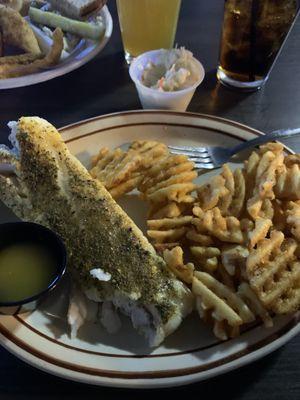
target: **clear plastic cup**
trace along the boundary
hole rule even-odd
[[[199,73],[197,81],[191,86],[181,90],[166,92],[159,91],[159,90],[150,88],[142,84],[141,77],[144,69],[149,61],[156,63],[160,54],[164,49],[155,50],[144,53],[134,59],[130,66],[129,73],[131,78],[135,84],[141,103],[144,109],[160,109],[182,111],[186,110],[194,94],[196,89],[204,79],[205,73],[203,66],[197,59],[193,58],[194,63],[197,68]]]

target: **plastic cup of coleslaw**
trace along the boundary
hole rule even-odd
[[[170,50],[162,49],[146,52],[134,59],[130,66],[129,73],[131,78],[135,84],[141,103],[144,109],[160,109],[182,111],[186,110],[194,94],[196,89],[204,79],[205,73],[204,69],[201,63],[193,57],[192,53],[183,48]]]

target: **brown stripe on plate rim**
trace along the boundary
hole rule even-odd
[[[20,339],[16,337],[8,330],[4,326],[0,324],[0,333],[17,346],[28,353],[37,358],[53,365],[69,370],[92,376],[126,379],[157,379],[168,378],[191,375],[213,369],[229,363],[261,348],[278,339],[299,323],[298,319],[296,315],[292,320],[278,331],[254,344],[250,345],[245,349],[224,358],[201,366],[171,370],[139,371],[122,371],[105,370],[81,366],[60,360],[43,353],[35,349]]]
[[[153,115],[157,114],[164,115],[171,115],[180,116],[184,118],[191,117],[201,119],[205,119],[218,122],[248,131],[248,132],[257,136],[265,135],[264,133],[248,126],[235,121],[220,117],[213,116],[205,114],[188,112],[182,112],[159,110],[137,110],[133,111],[126,111],[107,114],[86,119],[67,125],[58,129],[60,133],[72,128],[80,126],[93,121],[112,118],[120,116],[140,115],[147,114]],[[165,125],[186,127],[196,129],[194,128],[204,129],[229,136],[244,142],[248,139],[244,139],[232,133],[225,132],[219,129],[209,127],[186,124],[174,123],[152,122],[145,122],[143,123],[132,123],[99,129],[77,137],[66,140],[65,143],[69,143],[75,141],[84,137],[88,137],[94,134],[105,131],[125,127],[145,125]],[[284,147],[289,153],[294,154],[295,152],[287,146],[285,144]]]
[[[13,317],[25,327],[30,330],[37,335],[41,337],[62,347],[66,348],[83,353],[96,355],[97,356],[101,356],[115,358],[129,358],[127,359],[136,358],[153,358],[172,357],[177,356],[194,353],[212,348],[224,343],[231,341],[233,339],[229,339],[225,341],[217,341],[208,345],[188,350],[169,353],[155,354],[145,354],[137,355],[139,354],[131,355],[123,355],[119,354],[98,352],[90,350],[84,349],[69,345],[51,337],[38,330],[29,324],[24,320],[18,316]],[[262,325],[262,323],[257,323],[249,327],[242,332],[242,334],[247,333],[253,330]]]
[[[142,122],[140,123],[134,123],[118,125],[112,127],[108,127],[101,129],[101,128],[82,135],[72,138],[65,140],[65,143],[69,143],[83,138],[88,137],[101,132],[118,129],[126,127],[141,126],[148,126],[152,125],[156,126],[173,126],[197,129],[203,129],[224,135],[232,137],[241,141],[245,141],[247,140],[239,137],[239,136],[213,128],[202,126],[196,126],[187,124],[171,123],[149,122]]]
[[[264,134],[260,131],[238,122],[221,117],[214,116],[206,114],[197,113],[189,112],[181,112],[162,110],[135,110],[131,111],[124,111],[106,114],[86,119],[67,125],[58,129],[62,131],[75,127],[83,125],[87,123],[99,120],[112,118],[120,116],[141,115],[153,115],[157,114],[164,115],[172,115],[179,116],[184,118],[188,117],[192,117],[200,119],[205,119],[213,121],[221,122],[231,126],[238,127],[247,131],[253,134],[260,135]],[[197,127],[192,125],[190,126]],[[162,125],[164,124],[160,123]]]

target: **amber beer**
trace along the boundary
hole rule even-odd
[[[120,26],[125,52],[126,59],[129,63],[132,58],[137,56],[146,51],[163,48],[172,48],[174,44],[174,40],[176,32],[181,0],[117,0],[117,4]]]
[[[225,5],[223,26],[221,42],[220,59],[217,75],[220,81],[225,84],[248,90],[255,90],[262,86],[267,79],[271,69],[294,22],[298,11],[298,4],[297,0],[225,0]]]

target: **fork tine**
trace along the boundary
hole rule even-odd
[[[172,150],[182,151],[199,152],[207,152],[207,147],[199,147],[181,146],[173,146],[169,145],[168,148]]]
[[[205,163],[197,162],[199,163],[195,163],[195,168],[200,169],[213,169],[217,167],[212,163]]]
[[[203,163],[212,163],[212,161],[211,157],[205,157],[201,158],[203,157],[193,156],[195,157],[190,156],[189,155],[188,160],[193,162],[196,163],[198,162]]]
[[[199,153],[196,151],[177,150],[171,150],[171,153],[174,154],[184,155],[194,157],[207,157],[209,156],[208,152],[199,152]]]

